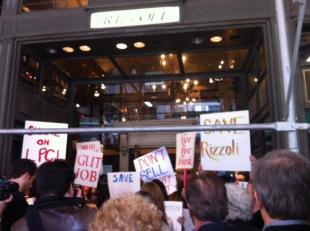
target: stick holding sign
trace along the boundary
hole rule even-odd
[[[111,199],[112,198],[117,197],[123,195],[127,193],[134,193],[139,191],[140,189],[140,177],[139,173],[135,172],[112,172],[114,173],[109,173],[107,174],[108,178],[108,185]]]
[[[203,170],[220,171],[250,171],[251,166],[250,161],[250,156],[251,152],[250,145],[250,136],[249,131],[207,131],[205,132],[201,132],[201,163]],[[238,111],[234,112],[215,113],[200,115],[200,125],[224,125],[249,124],[249,115],[248,111]]]
[[[56,159],[65,159],[66,157],[67,134],[51,134],[35,135],[24,135],[22,153],[22,159],[30,159],[34,161],[38,166],[48,161],[52,161]],[[54,128],[68,128],[68,124],[60,123],[56,123],[33,121],[25,121],[25,129],[31,129]]]

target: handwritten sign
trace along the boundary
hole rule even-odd
[[[82,143],[77,143],[77,153],[76,157],[74,170],[75,170],[76,177],[74,183],[80,185],[96,188],[98,183],[101,167],[102,169],[102,163],[103,153],[102,153],[100,148],[100,144],[98,141],[95,141],[94,144],[89,144],[93,142],[84,142],[87,143],[86,145]],[[99,150],[97,144],[95,142],[99,143]]]
[[[176,139],[176,145],[177,143],[176,152],[176,169],[192,169],[194,164],[195,144],[196,133],[192,132],[188,133],[183,133],[177,134]]]
[[[111,199],[112,198],[117,197],[127,193],[134,193],[140,190],[140,177],[139,173],[135,172],[112,172],[114,173],[109,173],[107,174],[108,178],[108,185]]]
[[[147,8],[135,9],[123,10],[100,12],[96,12],[91,14],[90,27],[93,28],[108,28],[123,27],[136,26],[149,25],[169,23],[178,22],[180,21],[180,6],[172,6],[170,7],[163,7]]]
[[[195,228],[190,215],[189,210],[190,209],[183,209],[184,225],[183,223],[184,229],[184,231],[193,231]]]
[[[182,229],[182,225],[177,221],[179,217],[182,217],[183,208],[183,204],[182,202],[172,201],[164,201],[165,211],[168,217],[172,220],[173,224],[173,230],[176,231],[181,231]]]
[[[175,174],[171,174],[173,175],[163,176],[159,178],[158,179],[164,184],[168,195],[169,195],[175,192],[176,190],[177,192],[177,180]]]
[[[162,147],[134,160],[134,164],[136,171],[140,173],[140,176],[144,182],[146,182],[151,181],[151,180],[160,178],[160,177],[172,175],[174,173],[171,162],[169,156],[165,147]]]
[[[57,159],[66,159],[67,134],[48,134],[36,135],[30,134],[32,135],[24,135],[22,153],[22,159],[30,159],[34,161],[38,166],[45,162],[50,161]],[[25,129],[34,129],[57,128],[68,128],[68,124],[62,123],[56,123],[33,121],[25,121]]]
[[[250,161],[250,156],[251,152],[250,145],[250,136],[249,131],[207,131],[205,132],[201,132],[201,163],[203,170],[222,171],[250,171],[251,166]],[[226,125],[249,124],[249,115],[248,111],[238,111],[234,112],[230,112],[206,114],[200,115],[200,125]]]

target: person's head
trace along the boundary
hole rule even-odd
[[[188,183],[186,190],[186,199],[188,207],[191,213],[197,220],[202,221],[221,221],[225,219],[227,215],[228,211],[227,199],[226,190],[223,181],[219,177],[215,176],[200,175],[192,178]]]
[[[235,183],[226,183],[225,185],[227,193],[228,201],[228,214],[226,218],[226,219],[231,221],[238,220],[249,221],[252,217],[252,199],[251,195]]]
[[[89,231],[99,231],[103,230],[110,231],[119,230],[126,231],[130,231],[134,230],[139,231],[156,231],[161,230],[161,213],[156,207],[156,206],[141,196],[137,195],[127,195],[121,197],[110,199],[104,203],[97,213],[97,214],[90,224],[89,227]]]
[[[269,220],[276,219],[284,220],[293,219],[304,220],[310,218],[310,162],[298,154],[287,150],[275,150],[269,153],[268,153],[262,158],[255,161],[252,168],[251,177],[253,184],[255,198],[258,206],[262,212],[266,212]],[[265,223],[269,223],[267,219],[264,219]]]
[[[8,174],[8,179],[15,182],[19,184],[19,190],[25,193],[26,193],[31,189],[36,172],[37,168],[35,163],[31,160],[27,159],[21,159],[14,161],[10,167]]]
[[[151,181],[156,184],[158,186],[159,186],[160,189],[164,198],[164,200],[168,200],[168,194],[166,188],[164,184],[161,180],[157,179],[155,179]]]
[[[75,177],[74,175],[73,168],[64,160],[56,160],[52,162],[47,162],[43,164],[39,167],[37,171],[36,184],[36,192],[38,197],[49,195],[55,195],[64,196],[69,189]]]
[[[158,185],[152,182],[148,182],[144,184],[143,184],[141,188],[142,193],[143,192],[147,192],[149,195],[152,201],[162,213],[162,217],[163,221],[167,222],[166,217],[165,209],[164,204],[164,197],[161,190]]]

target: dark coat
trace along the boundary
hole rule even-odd
[[[241,220],[239,221],[230,221],[228,222],[229,228],[230,231],[260,231],[260,229],[254,226],[249,222],[245,221],[241,221]]]
[[[45,231],[87,231],[88,225],[90,221],[94,216],[97,210],[91,209],[85,207],[81,208],[75,203],[70,203],[74,200],[68,198],[64,198],[46,197],[47,198],[40,199],[36,202],[34,207],[29,207],[25,217],[21,219],[12,226],[12,231],[29,231],[27,219],[31,221],[31,225],[36,224],[34,230],[41,230],[43,229],[37,228],[37,224],[41,224]],[[39,216],[35,215],[39,213]]]
[[[298,225],[289,225],[277,226],[273,226],[265,227],[267,228],[263,231],[310,231],[310,225],[305,224],[302,224]]]

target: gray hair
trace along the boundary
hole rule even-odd
[[[234,221],[235,220],[240,220],[247,221],[251,219],[252,217],[252,198],[250,194],[245,191],[241,187],[236,184],[232,183],[226,183],[225,185],[227,193],[228,201],[228,214],[226,218],[228,220]]]
[[[287,220],[288,219],[294,219],[305,220],[309,219],[310,209],[310,162],[299,154],[286,150],[275,150],[269,153],[268,153],[262,158],[254,162],[251,174],[251,179],[253,182],[254,189],[262,203],[268,214],[272,218]]]

